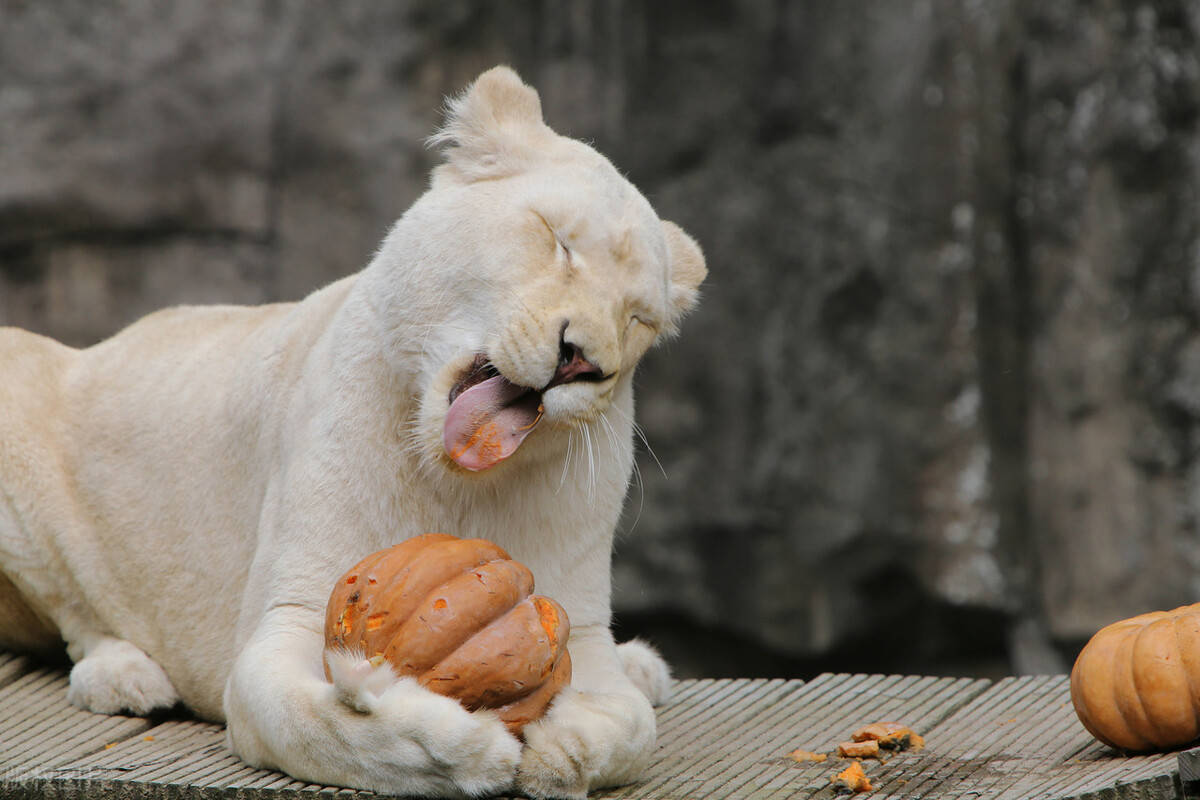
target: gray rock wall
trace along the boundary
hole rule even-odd
[[[597,145],[646,192],[659,210],[699,237],[710,263],[705,299],[679,339],[655,351],[639,376],[641,421],[654,454],[643,452],[615,568],[622,619],[679,619],[797,659],[857,653],[855,665],[937,670],[976,645],[1017,669],[1061,669],[1083,637],[1117,617],[1199,599],[1195,422],[1200,415],[1200,137],[1200,2],[865,0],[658,2],[254,2],[238,3],[0,3],[0,319],[84,346],[163,304],[291,299],[362,266],[390,223],[422,190],[436,156],[422,142],[437,124],[440,101],[493,63],[508,62],[539,88],[550,125]],[[870,642],[885,642],[908,660],[873,663]],[[708,669],[702,643],[690,670]]]

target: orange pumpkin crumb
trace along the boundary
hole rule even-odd
[[[865,726],[853,732],[851,737],[854,742],[861,742],[874,741],[878,743],[878,747],[887,750],[920,750],[925,746],[923,737],[904,724],[896,722],[877,722]]]
[[[813,762],[824,762],[828,758],[827,754],[813,752],[801,749],[797,749],[789,752],[787,756],[798,763]]]
[[[880,756],[879,751],[880,745],[878,741],[872,740],[864,740],[838,743],[836,751],[838,756],[844,758],[874,758],[878,759]]]
[[[847,793],[859,793],[872,791],[874,788],[862,767],[861,762],[855,761],[845,769],[830,778],[830,782],[834,785],[835,792],[840,794]]]

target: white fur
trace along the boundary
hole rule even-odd
[[[379,700],[391,686],[399,680],[388,661],[373,663],[358,652],[333,649],[325,652],[325,660],[339,701],[359,712],[369,713],[378,706]]]
[[[642,691],[654,706],[662,705],[670,699],[673,687],[673,681],[668,664],[653,646],[639,639],[634,639],[618,646],[617,651],[624,672],[638,689]]]
[[[71,671],[67,700],[73,704],[97,712],[114,714],[126,709],[136,714],[145,714],[157,708],[170,707],[179,699],[169,679],[160,666],[142,651],[128,641],[103,637],[88,649],[88,656],[75,664]]]
[[[471,796],[514,790],[536,797],[569,796],[634,779],[654,749],[653,701],[670,687],[665,664],[647,649],[616,647],[610,633],[610,546],[633,464],[633,371],[654,340],[674,333],[705,273],[701,251],[679,228],[659,220],[645,200],[601,155],[545,127],[535,93],[506,68],[496,68],[455,101],[438,141],[449,150],[427,193],[399,220],[367,268],[292,305],[171,309],[151,315],[97,346],[79,352],[21,330],[0,331],[0,645],[47,645],[61,635],[74,661],[70,699],[93,710],[147,709],[181,700],[203,717],[227,721],[230,747],[250,764],[275,767],[307,780],[410,795]],[[520,743],[492,713],[467,710],[351,653],[329,653],[332,684],[323,673],[323,615],[333,578],[369,553],[428,530],[492,539],[533,570],[539,592],[558,599],[571,617],[572,684]],[[452,463],[440,445],[450,389],[480,352],[512,382],[544,387],[555,370],[563,321],[569,338],[611,378],[558,386],[544,393],[545,416],[514,456],[483,472],[470,474]]]

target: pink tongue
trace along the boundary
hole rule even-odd
[[[540,418],[539,410],[540,394],[511,383],[501,376],[496,376],[471,387],[456,397],[449,409],[444,423],[443,446],[450,458],[467,470],[480,471],[495,465],[514,453]]]

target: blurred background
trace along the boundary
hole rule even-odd
[[[642,447],[615,560],[617,634],[655,640],[682,675],[805,676],[827,669],[981,675],[1064,671],[1095,629],[1124,616],[1200,600],[1200,135],[1200,2],[1081,0],[687,0],[238,2],[0,0],[0,319],[84,347],[165,304],[291,300],[363,266],[393,220],[422,192],[437,156],[423,142],[438,124],[441,101],[495,63],[508,63],[539,89],[549,124],[604,151],[659,210],[702,242],[711,272],[700,309],[639,370],[639,416],[654,454]]]

